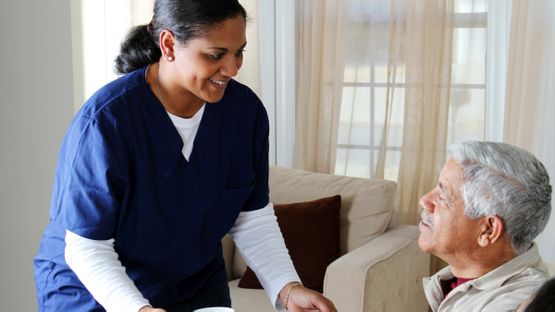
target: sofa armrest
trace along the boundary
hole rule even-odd
[[[422,287],[422,277],[428,276],[430,255],[420,251],[417,240],[419,235],[418,226],[404,225],[391,229],[362,246],[344,255],[328,266],[324,283],[324,294],[333,301],[339,311],[427,311],[427,304]]]

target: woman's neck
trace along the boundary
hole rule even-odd
[[[150,65],[145,76],[148,84],[155,95],[166,111],[174,115],[184,118],[192,118],[204,104],[204,101],[193,94],[186,90],[178,90],[172,91],[172,89],[167,87],[169,84],[164,80],[164,76],[160,72],[160,63],[156,63]]]

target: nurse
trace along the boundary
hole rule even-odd
[[[60,151],[52,196],[50,222],[44,233],[34,264],[39,311],[187,311],[210,306],[231,306],[220,240],[228,231],[251,266],[256,271],[274,307],[297,311],[337,311],[332,303],[321,295],[302,286],[285,247],[268,195],[268,118],[262,103],[250,89],[232,79],[241,67],[245,45],[246,12],[236,0],[156,0],[152,22],[133,29],[122,44],[121,52],[116,61],[116,69],[125,75],[103,87],[87,101],[69,126]]]

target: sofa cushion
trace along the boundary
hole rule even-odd
[[[387,229],[393,211],[396,188],[396,182],[380,179],[368,179],[309,172],[278,167],[271,167],[269,180],[270,190],[270,201],[274,203],[290,203],[306,201],[338,194],[341,195],[340,244],[341,256],[347,252],[357,248],[381,234]]]
[[[235,311],[240,312],[274,312],[276,311],[264,290],[260,289],[251,289],[239,288],[238,285],[239,279],[235,279],[230,281],[228,285],[230,289],[230,295],[232,299],[232,307]]]
[[[286,245],[296,270],[304,286],[317,291],[322,292],[324,278],[327,266],[339,257],[339,214],[341,203],[341,197],[338,195],[307,202],[274,205],[275,214]],[[243,288],[263,288],[254,273],[248,266],[238,285]]]
[[[283,204],[308,201],[337,194],[341,195],[340,226],[340,254],[342,255],[361,246],[384,232],[388,227],[392,215],[397,184],[395,182],[381,179],[368,179],[309,172],[300,170],[271,166],[269,175],[270,197],[270,202]],[[232,254],[231,276],[236,277],[242,276],[246,269],[246,265],[237,247]]]

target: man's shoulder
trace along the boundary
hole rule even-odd
[[[488,292],[491,294],[490,301],[485,304],[480,311],[510,311],[514,310],[524,301],[536,292],[536,291],[549,277],[543,272],[533,268],[527,268],[506,281],[506,283],[497,289],[491,290]]]
[[[504,285],[521,284],[525,285],[529,283],[535,284],[544,282],[549,279],[549,275],[547,269],[542,267],[526,267],[519,272],[507,279]]]
[[[457,311],[464,308],[470,311],[503,311],[514,310],[524,300],[534,293],[543,282],[549,278],[548,274],[544,271],[535,267],[526,267],[516,272],[506,279],[500,284],[493,286],[499,281],[489,281],[487,282],[475,280],[453,291],[446,303],[442,304],[445,308],[448,306],[453,309],[446,309],[443,311]]]
[[[515,310],[519,304],[535,292],[538,287],[543,283],[545,277],[542,273],[531,268],[529,272],[521,272],[510,279],[504,284],[499,287],[482,289],[474,287],[468,287],[463,291],[460,290],[453,293],[442,305],[442,311],[506,311]]]

